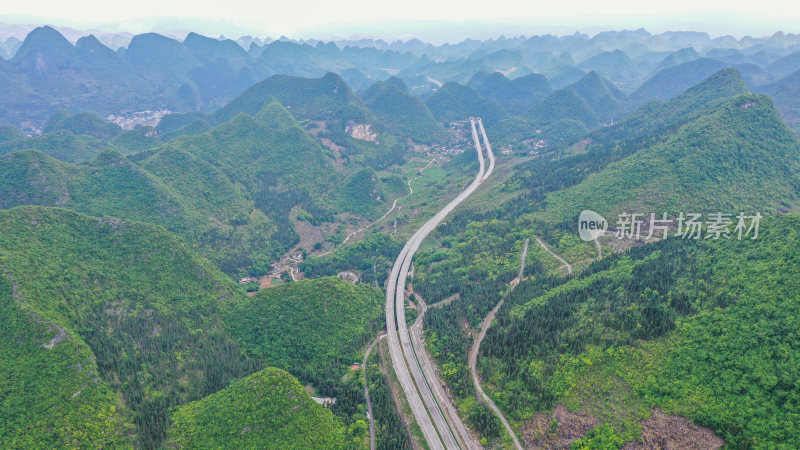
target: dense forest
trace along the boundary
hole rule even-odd
[[[744,445],[753,442],[781,442],[723,420],[699,420],[700,415],[673,406],[673,398],[651,394],[634,407],[622,400],[622,404],[593,403],[585,388],[602,382],[605,390],[614,385],[609,371],[595,377],[587,366],[558,368],[572,355],[578,364],[584,352],[610,352],[623,345],[638,348],[637,342],[664,340],[678,331],[684,317],[734,305],[738,296],[721,288],[722,281],[702,282],[713,273],[705,262],[711,254],[740,254],[743,250],[721,247],[701,252],[692,245],[672,240],[633,249],[623,257],[616,256],[592,263],[598,250],[574,236],[574,220],[581,207],[592,200],[603,213],[623,211],[626,196],[638,189],[646,207],[669,211],[680,205],[701,210],[709,206],[738,212],[759,208],[769,214],[797,203],[791,180],[797,180],[798,144],[765,98],[737,95],[743,85],[735,71],[723,71],[669,102],[645,106],[617,125],[589,134],[591,152],[537,159],[521,164],[505,184],[494,189],[519,192],[516,197],[494,209],[458,210],[433,236],[437,247],[415,257],[414,289],[430,303],[457,296],[447,307],[430,310],[425,321],[428,346],[469,421],[488,439],[497,437],[494,424],[478,420],[486,412],[472,400],[474,394],[466,359],[478,323],[502,297],[507,300],[483,345],[479,367],[484,381],[493,387],[491,395],[519,426],[535,414],[551,410],[558,403],[565,403],[570,410],[589,410],[616,431],[598,431],[595,437],[606,436],[609,442],[637,440],[642,432],[637,422],[649,416],[649,407],[657,406],[710,426],[728,442]],[[563,272],[553,266],[553,258],[533,248],[525,272],[529,278],[509,295],[508,283],[517,273],[522,241],[539,235],[549,247],[583,270],[579,278],[564,285]],[[708,174],[747,181],[762,180],[755,189],[716,190]],[[665,186],[691,187],[690,193],[675,200],[658,193]],[[644,163],[661,153],[670,155],[650,170],[638,171]],[[783,153],[773,164],[759,165],[774,152]],[[640,135],[639,122],[656,129]],[[727,136],[736,136],[738,144],[726,143]],[[777,238],[779,245],[791,246],[790,241]],[[776,420],[785,421],[783,413],[776,413]],[[738,152],[722,158],[723,151]],[[508,318],[529,317],[525,322]],[[578,192],[590,192],[583,200]],[[777,254],[767,259],[782,260]],[[706,373],[720,373],[717,367]]]
[[[0,265],[3,271],[1,287],[4,336],[0,348],[3,364],[3,441],[25,448],[41,442],[56,446],[106,443],[111,446],[159,447],[166,437],[171,422],[209,420],[203,409],[217,402],[206,397],[269,365],[287,370],[325,396],[338,396],[331,419],[322,419],[322,407],[313,406],[313,419],[296,419],[329,424],[357,448],[367,443],[362,380],[348,369],[366,343],[375,337],[382,318],[382,295],[374,288],[330,278],[293,283],[249,297],[235,283],[168,231],[157,226],[109,218],[96,218],[57,208],[20,207],[0,213],[0,225],[9,232],[0,234]],[[228,426],[243,428],[254,425],[245,409],[229,418]],[[282,408],[279,396],[251,405],[252,409]],[[241,405],[232,399],[243,394],[235,389],[216,398],[222,402],[231,401],[230,409]],[[173,439],[195,439],[189,423]],[[171,419],[173,407],[189,404],[193,406],[179,409],[180,419]],[[302,389],[301,404],[310,406],[308,394]],[[272,374],[300,387],[293,377]],[[269,436],[273,432],[266,428],[259,436]],[[277,423],[273,433],[285,433]],[[305,437],[298,435],[298,446],[302,447]]]
[[[795,214],[776,217],[763,224],[757,240],[695,240],[671,239],[633,249],[593,264],[579,276],[555,288],[547,279],[526,281],[511,293],[482,347],[485,357],[481,364],[484,377],[492,382],[494,399],[519,420],[558,404],[591,412],[614,429],[607,442],[636,440],[641,431],[637,422],[649,415],[649,408],[657,406],[712,428],[734,447],[796,446],[799,442],[791,424],[798,420],[796,380],[799,359],[791,352],[797,337],[797,275],[800,265],[796,252],[800,219]]]
[[[222,329],[220,304],[243,296],[242,292],[215,267],[189,250],[178,238],[159,227],[113,219],[98,219],[61,209],[24,207],[0,213],[3,227],[1,260],[5,278],[11,281],[11,299],[6,296],[5,305],[23,316],[12,325],[30,345],[31,353],[16,353],[14,341],[3,339],[4,347],[19,358],[35,358],[51,366],[54,378],[60,370],[74,375],[52,379],[53,386],[43,390],[57,399],[81,398],[83,387],[91,388],[86,394],[107,399],[96,405],[81,405],[82,399],[61,413],[67,418],[89,413],[91,418],[71,424],[56,418],[57,427],[36,427],[39,437],[25,431],[28,410],[23,399],[35,393],[16,383],[2,385],[15,389],[8,400],[19,406],[3,410],[8,433],[65,445],[74,433],[103,433],[104,429],[119,431],[115,439],[128,439],[126,423],[135,425],[137,445],[148,448],[156,446],[166,435],[169,407],[201,398],[256,370],[257,365],[245,357],[234,339]],[[24,383],[42,383],[39,367],[19,362],[14,365]],[[68,392],[76,374],[85,381]],[[51,361],[50,350],[61,357]]]
[[[237,381],[225,389],[192,403],[180,407],[173,413],[167,448],[250,448],[295,449],[321,448],[340,449],[347,448],[343,428],[335,419],[331,412],[308,397],[299,382],[284,371],[273,368],[269,368]]]
[[[337,397],[332,410],[348,424],[364,419],[364,395],[360,376],[348,367],[360,361],[357,354],[375,337],[383,322],[383,294],[378,290],[365,284],[353,285],[332,276],[315,280],[304,280],[265,290],[230,309],[224,316],[227,323],[231,324],[231,333],[241,342],[248,353],[264,363],[290,372],[304,384],[312,386],[320,397]],[[362,440],[364,430],[352,428],[350,432]]]
[[[637,30],[561,36],[521,36],[434,45],[417,40],[341,39],[337,42],[215,38],[190,33],[183,41],[156,33],[71,37],[78,31],[44,26],[14,39],[0,36],[0,448],[368,448],[373,420],[377,449],[408,449],[426,443],[387,357],[384,288],[396,258],[415,229],[461,190],[478,168],[467,119],[481,116],[498,161],[493,175],[433,231],[415,255],[408,285],[410,301],[426,300],[423,341],[462,419],[484,448],[505,448],[512,445],[504,424],[476,395],[467,356],[488,313],[503,300],[481,346],[477,366],[480,381],[525,445],[579,449],[680,446],[653,431],[652,421],[667,417],[701,430],[729,448],[800,448],[800,320],[800,139],[800,35],[780,33],[761,38]],[[614,221],[620,213],[764,215],[759,230],[740,239],[616,239],[611,235],[586,243],[576,233],[577,217],[588,208]],[[409,303],[408,325],[422,314]],[[586,422],[574,430],[563,414]]]

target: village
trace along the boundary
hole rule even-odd
[[[304,260],[304,255],[302,251],[295,250],[271,263],[272,268],[267,274],[257,277],[244,277],[238,280],[240,285],[256,285],[252,290],[248,287],[248,295],[254,295],[258,290],[276,286],[292,281],[297,281],[304,278],[304,274],[299,268],[300,263]]]
[[[305,257],[305,253],[300,249],[295,248],[279,259],[271,263],[272,268],[266,275],[244,277],[239,280],[239,284],[245,286],[250,296],[254,295],[259,290],[277,286],[293,281],[303,280],[304,275],[299,267]],[[467,120],[449,122],[449,129],[455,138],[451,142],[444,144],[424,144],[409,142],[411,151],[429,156],[455,156],[464,152],[469,145],[471,137]],[[342,279],[355,284],[359,282],[358,274],[348,271],[336,274]]]

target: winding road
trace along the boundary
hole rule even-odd
[[[570,264],[560,256],[549,249],[543,241],[537,236],[536,239],[538,244],[547,252],[563,264],[561,267],[566,267],[569,276],[573,274],[573,268],[571,264]]]
[[[376,224],[380,222],[384,219],[396,208],[399,201],[411,196],[414,192],[411,183],[416,180],[423,177],[422,172],[431,166],[436,161],[436,157],[433,157],[427,164],[419,170],[420,175],[410,179],[407,182],[409,193],[401,197],[394,199],[392,206],[384,215],[372,222],[357,230],[350,233],[339,245],[344,245],[352,238]],[[322,257],[332,253],[335,249],[335,248],[318,255],[318,257]]]
[[[495,159],[481,120],[470,118],[472,133],[479,162],[479,171],[473,182],[453,200],[417,230],[406,243],[396,260],[387,284],[386,316],[388,344],[394,369],[413,414],[422,431],[424,438],[431,449],[472,448],[476,446],[459,417],[448,414],[447,420],[444,413],[454,407],[446,396],[440,406],[441,397],[433,392],[442,390],[437,377],[423,373],[423,366],[432,368],[423,347],[417,352],[412,343],[405,316],[405,288],[409,269],[413,256],[427,235],[492,173],[495,163]],[[476,126],[476,121],[481,131],[489,160],[489,168],[485,170],[485,163]]]
[[[368,412],[370,439],[370,450],[376,450],[376,434],[373,410],[368,388],[369,384],[366,372],[367,368],[367,364],[370,354],[374,347],[379,341],[379,340],[385,336],[383,332],[380,332],[374,341],[370,344],[365,353],[362,363],[362,367],[364,386],[364,391]]]
[[[473,383],[476,390],[476,396],[478,401],[485,406],[491,409],[500,420],[506,429],[511,438],[516,449],[521,450],[523,449],[514,432],[510,424],[493,401],[483,390],[481,386],[477,371],[477,359],[481,344],[498,310],[502,307],[505,297],[498,302],[498,303],[485,318],[481,324],[481,329],[473,344],[469,354],[469,362]],[[518,282],[522,281],[524,275],[525,263],[530,239],[526,239],[521,258],[521,264],[518,278]],[[519,283],[512,283],[511,290]]]

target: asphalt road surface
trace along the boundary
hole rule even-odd
[[[393,366],[413,414],[422,431],[424,437],[431,449],[449,449],[460,448],[464,445],[471,447],[473,441],[458,443],[457,434],[461,435],[461,429],[467,429],[457,416],[448,418],[453,424],[451,428],[430,386],[438,380],[426,378],[417,355],[412,345],[405,317],[405,289],[408,272],[413,256],[427,235],[451,212],[465,199],[475,191],[478,187],[493,171],[495,159],[481,121],[477,118],[477,123],[483,136],[490,167],[486,170],[476,126],[476,120],[471,118],[472,133],[479,161],[479,171],[473,182],[462,192],[415,232],[402,249],[396,260],[387,284],[386,314],[388,343]]]

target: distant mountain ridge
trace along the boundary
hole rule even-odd
[[[598,132],[598,136],[616,134],[618,138],[607,143],[605,148],[626,148],[628,142],[633,153],[607,166],[570,189],[551,193],[547,200],[548,209],[564,221],[584,208],[610,215],[625,212],[649,213],[666,211],[673,215],[685,210],[741,211],[759,209],[768,214],[797,208],[800,203],[798,194],[800,174],[800,142],[784,123],[768,96],[750,94],[736,70],[728,69],[716,74],[669,102],[642,108],[615,126]],[[635,126],[640,120],[662,128],[654,133]],[[659,118],[661,122],[658,126],[653,118]]]
[[[373,39],[333,41],[241,38],[237,40],[207,37],[191,32],[183,40],[152,33],[126,37],[125,45],[115,51],[105,45],[107,34],[81,36],[71,29],[69,40],[50,26],[34,28],[22,41],[12,37],[0,46],[15,55],[0,62],[0,124],[11,124],[31,133],[39,132],[47,118],[60,106],[73,113],[91,112],[101,117],[164,109],[180,113],[199,111],[209,113],[223,106],[256,83],[275,74],[316,78],[334,71],[357,92],[395,75],[407,84],[409,93],[424,100],[448,82],[471,85],[484,97],[498,102],[509,114],[521,114],[550,91],[546,84],[559,89],[576,82],[588,72],[596,71],[631,98],[635,107],[652,98],[670,98],[721,67],[709,59],[740,67],[748,81],[760,85],[770,83],[800,68],[797,62],[798,35],[777,33],[769,38],[710,38],[705,32],[670,32],[654,35],[644,30],[604,32],[591,37],[585,35],[516,37],[482,41],[468,39],[460,43],[435,46],[416,40],[388,42]],[[604,123],[610,114],[602,110],[598,115]]]

